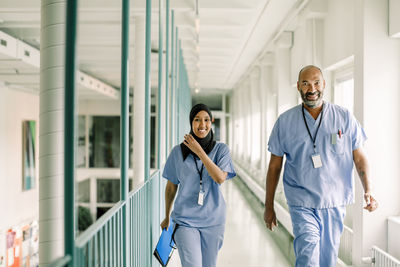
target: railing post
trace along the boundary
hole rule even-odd
[[[129,25],[130,11],[129,0],[122,0],[121,51],[121,87],[120,91],[121,103],[121,124],[120,128],[121,142],[121,166],[120,164],[121,179],[120,183],[121,199],[125,204],[122,208],[122,266],[129,266],[130,251],[129,234],[130,234],[129,219],[129,203],[128,199],[129,185],[128,171],[129,165],[129,155],[128,157],[129,149]]]
[[[174,76],[175,68],[174,70],[175,62],[174,53],[175,51],[174,46],[175,40],[174,36],[175,36],[174,30],[175,26],[174,10],[172,10],[171,13],[171,79],[170,77],[171,83],[171,91],[170,95],[171,95],[170,101],[171,105],[171,119],[170,123],[171,127],[170,134],[170,144],[171,150],[174,145],[174,133],[175,129],[174,126],[176,122],[174,114],[174,97],[175,93],[174,82]]]
[[[150,123],[151,117],[150,113],[151,103],[151,85],[150,74],[151,68],[150,70],[151,58],[151,0],[146,0],[146,26],[145,49],[145,183],[149,179],[150,175],[150,130],[151,132]]]
[[[165,112],[166,110],[165,116],[166,124],[165,122],[166,128],[165,126],[166,131],[165,133],[166,143],[165,141],[166,151],[165,149],[166,154],[165,156],[167,157],[170,151],[169,132],[170,126],[169,113],[170,115],[169,108],[169,98],[170,100],[169,91],[169,81],[170,83],[169,74],[169,34],[170,28],[169,30],[170,10],[170,0],[166,0],[166,64],[165,77],[166,75],[165,83],[166,105]]]
[[[183,138],[180,135],[180,109],[182,96],[181,93],[182,93],[181,86],[181,81],[180,68],[182,67],[180,58],[181,52],[180,48],[181,46],[181,42],[178,38],[178,28],[176,28],[176,37],[175,35],[176,41],[176,70],[175,74],[176,86],[176,122],[177,120],[176,127],[176,144],[180,143],[180,138]]]
[[[75,83],[76,61],[76,35],[77,13],[77,0],[67,0],[66,21],[66,45],[65,68],[65,128],[64,151],[65,155],[64,162],[64,192],[65,196],[64,203],[64,214],[65,226],[64,230],[65,240],[65,255],[70,255],[72,259],[68,266],[74,266],[74,248],[75,226],[74,191],[75,156],[74,152],[75,144]]]
[[[158,110],[157,120],[158,124],[157,139],[157,169],[161,169],[161,115],[161,106],[162,102],[161,95],[163,82],[162,84],[162,77],[163,71],[162,73],[163,57],[163,41],[162,20],[162,0],[159,0],[159,41],[158,62],[158,102],[157,106],[158,106],[157,112]]]

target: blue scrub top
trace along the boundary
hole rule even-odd
[[[320,155],[323,167],[319,168],[314,168],[311,156],[315,154],[312,141],[305,125],[302,113],[302,105],[297,106],[280,115],[272,131],[268,145],[268,151],[277,156],[286,156],[283,179],[285,193],[288,205],[319,209],[343,206],[354,202],[353,156],[352,152],[360,147],[367,138],[360,124],[348,110],[344,108],[325,101],[323,107],[323,116],[316,140],[316,151]],[[309,112],[305,109],[305,117],[312,136],[314,137],[321,118],[321,113],[315,121]],[[332,143],[332,138],[336,138],[336,144]],[[338,133],[340,129],[342,133],[341,139]]]
[[[173,221],[181,225],[192,227],[207,227],[225,224],[226,212],[226,208],[222,193],[220,191],[220,185],[213,180],[204,166],[202,177],[203,181],[204,201],[203,205],[198,205],[198,197],[200,189],[200,177],[196,166],[196,162],[192,154],[189,154],[184,162],[180,146],[178,145],[173,148],[166,162],[162,176],[177,185],[179,185],[178,191],[174,205],[174,208],[171,216]],[[217,142],[213,149],[208,155],[209,157],[222,171],[227,172],[227,180],[236,176],[230,155],[229,148],[225,144]],[[201,170],[203,163],[197,158],[197,165],[199,170]]]

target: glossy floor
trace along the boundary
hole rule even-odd
[[[224,244],[218,255],[218,267],[271,267],[287,267],[291,266],[289,262],[281,252],[268,233],[260,218],[257,218],[255,213],[251,208],[237,187],[231,180],[222,185],[221,189],[224,195],[227,207],[227,218]],[[175,251],[168,267],[181,267],[178,251]]]

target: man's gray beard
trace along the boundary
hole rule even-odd
[[[321,105],[323,100],[321,99],[323,98],[319,98],[318,100],[313,101],[305,100],[303,99],[304,104],[310,108],[312,108],[312,109],[317,107]]]
[[[323,102],[323,92],[320,92],[319,94],[319,98],[316,100],[310,101],[312,100],[307,100],[306,95],[301,92],[300,93],[300,94],[304,104],[308,107],[312,109],[313,109],[320,106]]]

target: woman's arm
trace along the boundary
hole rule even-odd
[[[204,151],[203,149],[198,155],[200,159],[203,163],[208,172],[211,177],[216,183],[221,184],[226,180],[227,176],[227,172],[222,171],[208,156]]]
[[[177,191],[178,185],[175,184],[170,181],[168,181],[166,186],[165,193],[165,218],[161,223],[160,225],[162,229],[168,228],[169,226],[170,220],[170,216],[172,205],[173,202]]]
[[[216,183],[221,184],[226,180],[227,176],[227,172],[222,171],[208,156],[197,141],[196,141],[192,135],[188,134],[184,137],[185,139],[184,144],[190,148],[200,159],[203,163],[212,179],[216,182]]]

